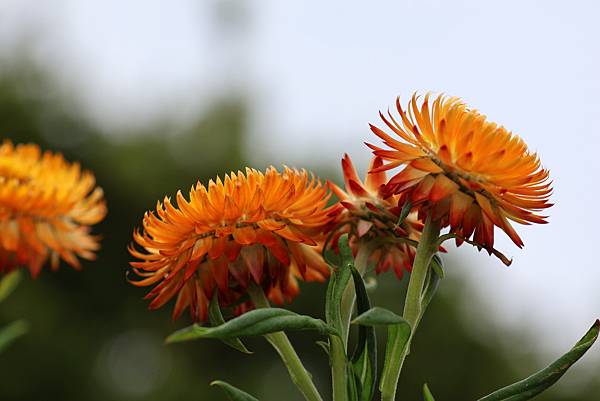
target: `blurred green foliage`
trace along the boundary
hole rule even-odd
[[[41,73],[25,64],[4,68],[0,76],[0,133],[14,142],[36,142],[46,149],[63,152],[69,160],[77,161],[95,173],[99,184],[104,188],[109,210],[108,217],[94,229],[104,238],[97,261],[85,263],[81,273],[64,266],[54,274],[47,270],[36,280],[25,277],[17,291],[0,306],[0,325],[21,318],[30,323],[29,333],[0,355],[0,399],[4,401],[81,400],[157,400],[220,400],[226,398],[218,389],[208,387],[211,380],[224,379],[265,401],[301,399],[273,351],[260,339],[251,339],[246,343],[255,354],[243,355],[217,341],[194,342],[167,346],[162,342],[168,334],[189,323],[186,316],[172,323],[169,307],[150,313],[143,298],[145,290],[126,284],[125,275],[129,258],[126,250],[134,227],[140,225],[143,214],[165,195],[174,196],[179,188],[185,193],[192,184],[245,166],[243,145],[248,111],[243,101],[232,98],[216,100],[213,107],[199,114],[197,121],[182,131],[168,121],[140,131],[107,134],[88,122],[74,100],[60,91]],[[420,400],[423,383],[427,382],[439,400],[470,400],[519,379],[545,365],[534,352],[522,353],[515,361],[497,337],[480,338],[471,330],[474,325],[485,325],[486,321],[470,322],[468,316],[462,316],[457,301],[464,296],[463,283],[452,277],[451,260],[440,293],[433,301],[420,328],[401,378],[399,396],[404,400]],[[329,393],[329,370],[326,357],[316,343],[317,335],[291,333],[291,337],[325,395]],[[399,311],[406,280],[400,283],[390,273],[379,278],[379,286],[373,297],[374,304]],[[297,312],[322,317],[325,285],[304,284],[302,295],[292,307]],[[590,400],[589,394],[600,391],[596,382],[595,388],[570,389],[570,396],[553,389],[538,399],[552,401]]]

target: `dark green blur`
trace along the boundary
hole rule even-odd
[[[189,323],[187,315],[172,323],[169,306],[151,313],[143,299],[146,290],[127,285],[125,274],[130,259],[126,250],[134,227],[139,226],[143,213],[166,195],[173,196],[179,188],[185,193],[192,184],[245,166],[244,138],[247,132],[248,111],[242,99],[228,98],[218,100],[185,131],[172,136],[175,127],[169,121],[139,132],[112,132],[108,135],[89,123],[78,109],[76,101],[63,93],[41,73],[25,64],[17,64],[0,72],[0,134],[14,142],[36,142],[46,149],[62,152],[70,161],[77,161],[95,173],[99,185],[104,188],[110,214],[94,231],[103,237],[102,248],[95,262],[85,262],[81,273],[63,265],[55,274],[46,269],[36,281],[26,277],[9,299],[0,304],[0,326],[20,318],[30,323],[29,333],[0,354],[0,401],[87,400],[137,400],[176,401],[226,400],[224,394],[208,385],[212,380],[221,379],[237,386],[265,401],[301,400],[273,351],[260,339],[249,339],[246,344],[255,354],[241,354],[216,341],[163,345],[164,337]],[[422,384],[427,382],[437,400],[472,400],[523,377],[540,368],[557,356],[538,355],[532,342],[516,346],[517,356],[510,355],[506,346],[512,335],[515,345],[520,341],[517,333],[505,332],[483,337],[474,328],[487,325],[487,320],[473,321],[458,308],[459,300],[468,294],[461,279],[452,273],[452,259],[447,259],[447,275],[420,328],[400,381],[399,400],[420,400]],[[329,371],[325,353],[314,343],[319,337],[303,333],[290,336],[324,394],[329,395]],[[400,284],[392,274],[379,277],[379,286],[373,297],[374,303],[400,312],[406,279]],[[324,285],[305,284],[293,310],[322,318]],[[599,381],[577,388],[569,387],[569,396],[554,388],[537,399],[548,401],[591,400],[590,394],[599,394]],[[333,159],[328,171],[318,171],[322,177],[338,176],[338,159]],[[303,167],[315,168],[308,159]]]

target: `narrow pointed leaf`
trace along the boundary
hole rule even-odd
[[[433,255],[431,262],[431,269],[429,269],[429,273],[426,287],[422,298],[421,315],[423,315],[429,304],[433,298],[438,289],[440,280],[443,279],[444,275],[443,263],[441,259],[438,255]]]
[[[559,380],[570,367],[585,354],[585,353],[594,343],[597,340],[600,328],[600,320],[597,320],[588,331],[572,349],[546,368],[534,374],[523,380],[498,390],[491,394],[480,399],[479,401],[497,401],[501,400],[508,401],[522,401],[531,399],[536,395],[542,392]]]
[[[356,380],[352,380],[352,378],[356,378],[357,374],[354,370],[354,366],[350,363],[345,366],[347,366],[347,377],[350,379],[346,381],[348,389],[347,388],[348,400],[351,401],[359,401],[360,383]]]
[[[377,347],[375,330],[373,326],[369,326],[359,325],[358,342],[351,360],[354,376],[357,382],[356,387],[359,401],[369,401],[373,399],[377,378]],[[352,275],[354,283],[357,300],[357,312],[361,314],[370,310],[370,303],[363,279],[358,271],[352,267]]]
[[[402,208],[398,219],[397,225],[401,225],[404,221],[410,212],[410,211],[412,208],[412,203],[409,201],[407,201]]]
[[[314,330],[323,335],[335,334],[337,332],[321,320],[306,316],[297,314],[288,310],[277,308],[264,308],[250,311],[219,326],[213,327],[204,327],[196,324],[180,330],[172,334],[167,338],[166,342],[171,343],[204,338],[227,339],[248,336],[259,336],[276,332],[289,330],[293,331],[306,330]]]
[[[0,279],[0,303],[5,299],[11,294],[18,284],[21,278],[21,270],[15,270]]]
[[[404,323],[396,324],[392,324],[388,326],[386,349],[385,354],[384,367],[381,375],[382,379],[379,386],[380,390],[385,387],[385,378],[389,376],[389,367],[393,365],[391,361],[393,357],[392,352],[393,347],[396,342],[400,345],[399,349],[403,352],[410,338],[411,330],[409,323],[404,320]]]
[[[431,265],[432,269],[436,272],[440,279],[443,279],[445,275],[444,267],[443,262],[441,258],[438,254],[434,254],[432,258]]]
[[[212,326],[219,326],[225,323],[225,321],[222,315],[221,310],[219,306],[217,293],[216,291],[213,297],[209,306],[209,320]],[[239,351],[246,354],[253,354],[246,347],[240,339],[236,337],[232,338],[225,338],[220,341]]]
[[[24,320],[19,320],[9,324],[5,326],[0,329],[0,352],[1,352],[17,339],[23,335],[28,331],[28,325]]]
[[[424,401],[435,401],[435,400],[432,394],[429,389],[427,384],[424,384],[423,389],[423,391]]]
[[[211,386],[216,386],[220,388],[227,394],[228,398],[232,401],[259,401],[258,399],[247,393],[223,381],[216,380],[218,381],[212,381]]]
[[[367,311],[358,315],[352,322],[352,324],[367,326],[378,326],[401,325],[406,325],[410,328],[409,324],[404,318],[389,310],[381,307],[373,307]]]

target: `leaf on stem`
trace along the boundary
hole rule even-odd
[[[442,259],[437,254],[432,257],[430,264],[431,268],[429,270],[428,274],[428,278],[426,282],[426,286],[423,293],[421,303],[421,318],[435,294],[439,286],[440,280],[444,278],[444,271]]]
[[[373,326],[359,325],[358,342],[351,359],[352,368],[356,382],[356,390],[359,401],[369,401],[373,399],[377,377],[377,346],[375,330]],[[363,279],[358,271],[352,266],[352,275],[354,283],[357,300],[357,310],[358,314],[362,314],[370,310],[370,303]]]
[[[432,268],[439,277],[441,279],[445,278],[445,274],[443,262],[441,258],[438,254],[434,254],[430,263]]]
[[[357,316],[352,322],[352,324],[367,326],[379,326],[402,325],[407,325],[410,331],[410,325],[404,318],[389,310],[381,307],[373,307],[367,311]]]
[[[232,401],[259,401],[258,399],[243,391],[223,381],[218,380],[213,382],[209,385],[216,386],[220,388],[227,394],[228,398]]]
[[[18,320],[9,324],[1,329],[0,330],[0,352],[7,348],[10,344],[23,335],[27,332],[29,327],[28,323],[22,320]]]
[[[341,235],[338,242],[339,256],[339,263],[333,270],[329,280],[326,297],[326,322],[331,325],[341,332],[342,328],[340,306],[344,292],[352,274],[351,272],[354,262],[352,254],[348,241],[348,234]]]
[[[407,201],[402,208],[396,225],[400,226],[404,221],[410,212],[412,208],[412,203],[409,201]]]
[[[172,343],[204,338],[229,339],[246,336],[259,336],[275,332],[289,330],[295,331],[304,330],[314,330],[323,335],[336,334],[338,332],[321,320],[313,318],[309,316],[301,315],[285,309],[277,308],[264,308],[250,311],[227,322],[215,327],[204,327],[197,324],[192,325],[177,331],[169,336],[166,340],[167,343]]]
[[[576,361],[580,359],[593,344],[597,340],[600,328],[600,320],[597,320],[588,331],[576,344],[572,349],[546,368],[534,374],[523,380],[498,390],[491,394],[479,399],[479,401],[497,401],[501,400],[508,401],[521,401],[528,400],[547,389],[561,378],[564,374]]]
[[[393,344],[398,342],[401,352],[405,348],[409,340],[411,332],[410,324],[403,318],[393,312],[381,307],[374,307],[354,318],[352,323],[367,326],[388,326],[387,341],[384,365],[384,369],[382,373],[383,380],[380,384],[380,388],[383,388],[385,379],[388,375],[386,371],[391,365]]]
[[[425,383],[423,387],[423,391],[424,401],[435,401],[435,400],[432,394],[429,389],[427,384]]]
[[[216,291],[210,303],[208,313],[210,323],[214,326],[219,326],[225,323],[218,301],[218,296]],[[221,339],[222,342],[231,347],[243,353],[248,354],[253,354],[246,347],[240,339],[236,337],[232,338],[225,338]]]
[[[15,270],[8,274],[3,277],[0,281],[0,302],[2,301],[10,295],[19,283],[21,276],[21,270]]]

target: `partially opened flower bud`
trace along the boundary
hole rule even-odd
[[[6,140],[0,147],[0,272],[7,272],[20,267],[27,267],[34,278],[39,274],[45,262],[50,259],[52,271],[57,269],[61,259],[74,268],[80,268],[79,258],[95,259],[95,252],[99,249],[98,238],[90,234],[91,226],[104,218],[106,210],[102,189],[96,186],[93,174],[87,171],[82,171],[79,164],[66,162],[61,154],[41,151],[37,144],[15,145]]]
[[[129,249],[131,254],[141,260],[129,263],[141,280],[130,282],[139,286],[156,285],[146,297],[152,299],[150,309],[156,309],[175,297],[174,319],[189,307],[194,321],[206,321],[208,302],[217,290],[221,305],[226,306],[242,301],[248,287],[252,281],[264,289],[269,299],[279,304],[293,299],[298,293],[298,280],[324,281],[330,272],[322,259],[317,241],[321,239],[324,227],[332,221],[331,210],[326,205],[330,196],[326,187],[306,171],[293,170],[286,167],[282,174],[272,167],[264,173],[246,168],[246,174],[239,172],[209,182],[208,188],[199,183],[190,190],[189,201],[178,191],[176,208],[167,197],[157,204],[156,212],[146,212],[143,221],[144,231],[134,231],[134,241],[144,249],[140,252],[132,245]],[[250,307],[247,303],[241,305],[240,311]]]
[[[380,113],[381,118],[394,135],[390,135],[381,129],[372,125],[371,129],[391,149],[385,149],[370,145],[375,154],[389,163],[373,171],[382,171],[402,166],[402,170],[390,179],[385,188],[386,196],[399,195],[402,202],[410,200],[422,218],[428,214],[461,238],[468,239],[473,236],[476,243],[489,249],[494,245],[494,226],[501,227],[517,246],[522,247],[523,243],[509,221],[525,224],[546,222],[546,217],[536,213],[551,206],[548,200],[552,191],[548,171],[542,167],[537,154],[530,152],[522,139],[497,124],[487,121],[485,116],[470,108],[458,98],[450,98],[440,95],[431,104],[429,94],[419,103],[418,96],[414,95],[411,100],[407,112],[403,109],[398,98],[396,105],[400,117],[398,122],[390,112],[387,117]]]
[[[367,173],[364,183],[358,176],[350,157],[346,154],[342,160],[345,188],[343,189],[333,183],[327,182],[330,187],[339,200],[344,209],[341,213],[337,213],[331,243],[337,245],[337,238],[344,233],[348,233],[350,245],[355,256],[361,246],[369,246],[370,260],[376,263],[376,273],[382,273],[392,268],[400,279],[405,271],[411,270],[415,252],[414,243],[418,240],[423,226],[414,214],[400,217],[402,207],[398,207],[398,196],[383,197],[384,185],[387,181],[385,171],[376,171],[372,173]],[[369,170],[379,170],[383,163],[382,159],[377,156],[372,159]]]

